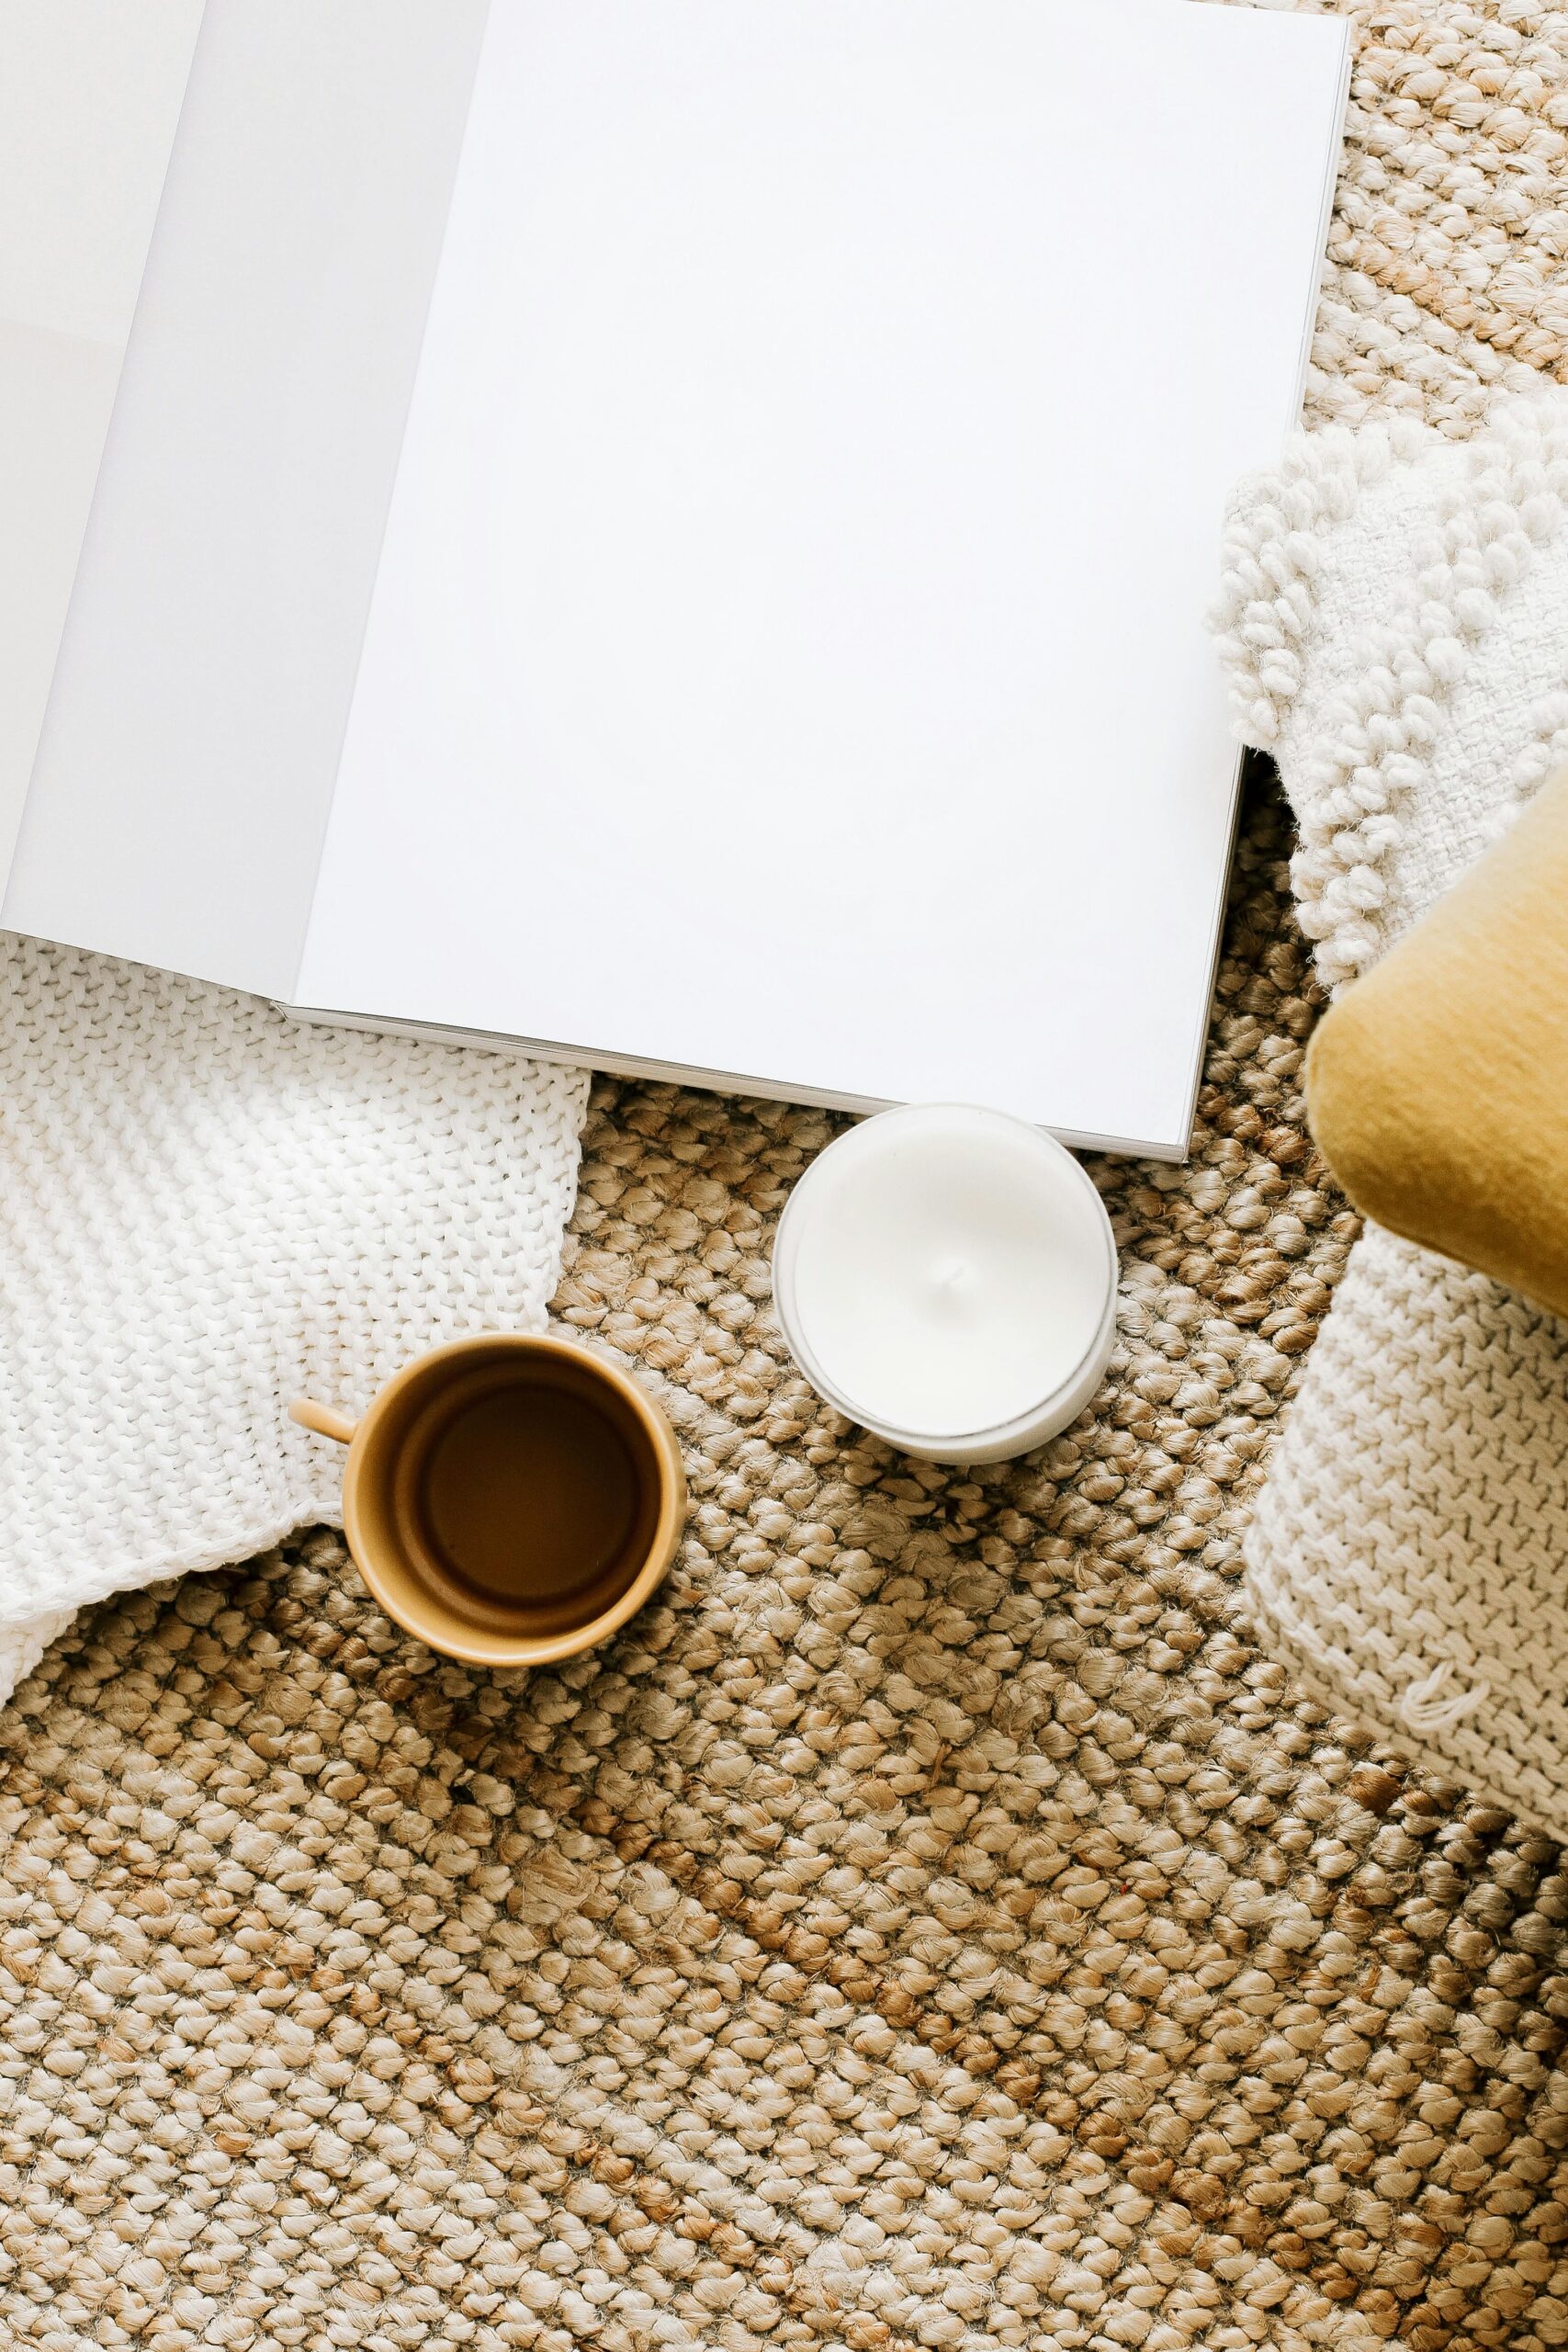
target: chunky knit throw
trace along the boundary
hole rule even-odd
[[[1323,978],[1336,989],[1367,967],[1478,855],[1568,751],[1568,392],[1503,400],[1484,432],[1459,445],[1413,423],[1300,436],[1279,469],[1243,486],[1226,535],[1222,639],[1243,739],[1274,752],[1300,825],[1292,879]],[[1495,1283],[1370,1227],[1356,1249],[1290,1411],[1245,1545],[1249,1598],[1262,1634],[1320,1694],[1561,1838],[1568,1815],[1568,1327]]]
[[[586,1081],[581,1074],[506,1057],[299,1024],[257,1001],[97,957],[10,939],[0,943],[0,1699],[84,1603],[175,1575],[243,1559],[303,1524],[338,1517],[342,1455],[286,1420],[287,1402],[302,1390],[360,1408],[398,1365],[440,1340],[483,1329],[542,1329],[573,1198]]]

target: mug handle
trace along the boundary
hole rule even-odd
[[[309,1430],[345,1445],[352,1442],[356,1424],[344,1414],[333,1408],[319,1404],[308,1398],[301,1398],[290,1403],[288,1416],[296,1423]]]

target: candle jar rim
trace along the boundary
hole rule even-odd
[[[1070,1425],[1098,1385],[1113,1344],[1120,1264],[1113,1230],[1103,1200],[1082,1163],[1050,1130],[988,1105],[954,1100],[897,1105],[867,1116],[832,1140],[797,1180],[780,1216],[772,1256],[775,1311],[792,1355],[818,1394],[848,1419],[915,1458],[964,1462],[1013,1458]],[[1093,1206],[1103,1244],[1106,1299],[1097,1333],[1069,1374],[1022,1412],[982,1429],[947,1432],[906,1430],[871,1416],[823,1371],[794,1311],[793,1270],[796,1246],[791,1233],[796,1206],[815,1173],[832,1152],[882,1122],[943,1114],[959,1114],[1027,1136],[1069,1167]],[[1072,1407],[1054,1419],[1058,1403]]]

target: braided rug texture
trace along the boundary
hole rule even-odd
[[[1250,789],[1194,1154],[1187,1168],[1100,1167],[1127,1269],[1120,1349],[1097,1407],[1041,1457],[968,1477],[897,1460],[820,1408],[785,1360],[769,1309],[768,1242],[787,1187],[832,1130],[821,1114],[627,1085],[597,1091],[558,1316],[659,1384],[684,1435],[694,1499],[689,1542],[665,1594],[606,1651],[546,1676],[486,1675],[435,1660],[386,1623],[327,1533],[235,1569],[102,1604],[56,1644],[0,1724],[0,2341],[28,2346],[647,2351],[650,2347],[1242,2352],[1244,2346],[1548,2347],[1568,2341],[1567,1874],[1549,1840],[1430,1779],[1309,1702],[1235,1629],[1238,1546],[1270,1440],[1356,1231],[1306,1144],[1296,1084],[1317,997],[1291,910],[1283,810],[1258,778]],[[1444,5],[1363,10],[1349,145],[1311,394],[1317,419],[1401,407],[1463,435],[1493,384],[1568,358],[1568,13]],[[701,967],[700,892],[680,948]]]

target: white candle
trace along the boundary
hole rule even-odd
[[[1003,1460],[1043,1442],[1074,1419],[1099,1386],[1113,1338],[1117,1252],[1105,1208],[1082,1166],[1046,1133],[1002,1114],[961,1104],[896,1109],[867,1120],[830,1145],[797,1183],[781,1220],[773,1258],[774,1302],[790,1351],[815,1388],[845,1414],[919,1458],[971,1463]]]

